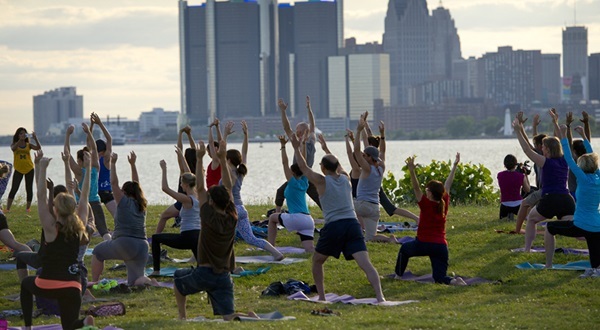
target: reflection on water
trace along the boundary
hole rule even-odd
[[[491,170],[496,185],[496,173],[503,170],[503,159],[506,154],[514,154],[521,163],[526,158],[515,137],[515,139],[465,140],[393,141],[387,141],[386,164],[386,171],[390,171],[397,176],[401,175],[401,169],[407,156],[416,154],[418,163],[426,164],[433,159],[442,160],[453,160],[457,151],[461,153],[461,162],[481,163]],[[137,166],[141,183],[150,204],[168,204],[173,200],[161,191],[161,173],[159,162],[163,158],[167,163],[168,177],[171,188],[176,189],[179,172],[173,143],[161,145],[136,145],[114,146],[113,150],[120,156],[117,166],[120,182],[124,182],[131,179],[130,169],[125,156],[133,149],[137,155]],[[242,197],[246,203],[273,203],[276,190],[285,180],[282,167],[278,141],[249,144],[248,165],[248,173],[242,189]],[[65,172],[60,157],[62,146],[44,146],[45,156],[53,158],[48,171],[48,176],[54,180],[55,184],[62,183]],[[328,142],[329,149],[340,159],[343,168],[350,170],[344,142]],[[12,154],[7,146],[0,154],[0,159],[12,161]],[[324,154],[318,144],[314,170],[319,171],[318,161]],[[241,148],[241,143],[231,142],[229,148]],[[25,190],[22,185],[19,194],[24,200]],[[288,155],[291,159],[292,147],[287,147]],[[204,165],[208,164],[209,158],[205,156]],[[72,146],[73,152],[81,146]]]

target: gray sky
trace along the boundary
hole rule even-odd
[[[140,112],[156,107],[172,110],[180,110],[177,0],[0,0],[0,113],[2,117],[0,135],[12,134],[19,125],[33,130],[33,96],[58,87],[76,86],[79,94],[84,96],[84,116],[94,111],[102,116],[119,114],[129,118],[138,118]],[[516,49],[540,49],[545,53],[562,53],[561,31],[564,26],[574,24],[573,0],[445,0],[442,5],[449,9],[457,27],[460,38],[463,57],[477,56],[496,50],[498,46],[512,45]],[[359,42],[381,41],[388,0],[345,0],[345,38],[355,36]],[[600,52],[600,0],[578,0],[577,5],[577,24],[588,26],[588,46],[590,54]],[[436,8],[440,2],[429,0],[429,10]],[[190,4],[199,4],[201,0],[191,0]]]

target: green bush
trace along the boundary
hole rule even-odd
[[[456,172],[454,181],[450,190],[451,202],[454,204],[487,204],[496,203],[499,199],[499,194],[493,186],[493,181],[490,170],[481,164],[459,163]],[[402,170],[404,174],[404,178],[397,180],[393,173],[389,172],[383,181],[383,188],[386,193],[395,203],[403,205],[416,203],[414,192],[410,180],[410,175],[407,166],[403,166]],[[444,182],[448,176],[452,165],[452,161],[441,161],[433,160],[430,165],[424,166],[418,163],[415,171],[420,184],[423,186],[431,180],[438,180]]]

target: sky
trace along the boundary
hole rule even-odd
[[[79,95],[84,95],[84,117],[95,111],[103,117],[119,115],[136,120],[140,113],[156,107],[180,111],[178,23],[178,0],[0,0],[0,112],[1,116],[0,135],[12,135],[19,126],[33,130],[33,96],[60,87],[75,86]],[[562,53],[561,31],[564,27],[574,25],[574,0],[443,0],[443,6],[450,10],[460,37],[463,57],[480,57],[483,53],[496,51],[498,46],[513,45],[513,49],[540,50],[544,53]],[[388,0],[344,0],[344,38],[356,37],[359,43],[381,41]],[[600,0],[579,0],[576,4],[576,24],[588,26],[588,53],[600,53]],[[428,0],[429,11],[439,6],[439,1]],[[190,0],[189,4],[201,4],[202,0]]]

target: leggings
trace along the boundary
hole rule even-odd
[[[280,186],[277,190],[275,201],[275,205],[279,207],[283,205],[285,198],[284,193],[288,183],[287,180],[285,183]],[[318,194],[318,192],[315,185],[310,182],[308,188],[306,192],[313,201],[321,208],[320,200]]]
[[[160,271],[160,243],[176,249],[190,249],[197,261],[198,242],[200,230],[188,230],[180,233],[181,234],[166,233],[156,234],[152,235],[152,246],[153,268],[154,271]]]
[[[50,289],[43,289],[38,287],[35,283],[36,276],[31,276],[24,279],[21,284],[21,289],[20,298],[25,326],[32,326],[33,300],[34,295],[58,300],[62,328],[66,330],[74,329],[78,329],[84,326],[83,321],[78,319],[81,305],[81,291],[76,288]]]
[[[100,235],[101,236],[103,236],[108,233],[108,228],[106,222],[104,211],[102,207],[102,203],[99,201],[88,202],[91,206],[94,217],[94,220],[96,228]]]
[[[258,247],[262,249],[265,247],[268,242],[264,239],[258,238],[253,234],[247,211],[243,205],[236,205],[238,216],[237,230],[240,235],[245,242],[251,245]]]
[[[398,276],[402,276],[406,269],[409,259],[410,258],[416,256],[429,256],[432,268],[432,272],[433,278],[436,283],[440,283],[449,284],[452,278],[446,275],[448,266],[448,249],[446,244],[437,243],[421,242],[417,238],[415,241],[404,243],[399,251],[395,268],[395,272]]]
[[[15,171],[14,173],[11,190],[10,190],[8,198],[13,200],[18,190],[23,177],[25,175],[25,183],[27,198],[27,202],[31,202],[33,198],[33,189],[32,191],[34,176],[34,169],[25,174],[19,173],[21,172]]]
[[[42,266],[41,261],[41,256],[36,252],[26,251],[22,251],[24,252],[19,252],[15,254],[16,260],[16,269],[27,269],[27,265],[37,269]]]

